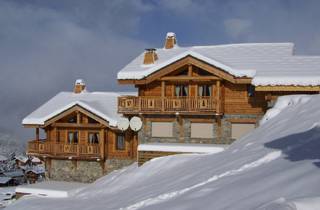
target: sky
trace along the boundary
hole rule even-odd
[[[27,115],[60,91],[72,91],[73,85],[76,79],[81,78],[85,80],[89,91],[117,91],[130,90],[130,86],[118,86],[116,78],[117,72],[146,48],[155,47],[163,47],[166,33],[170,31],[175,32],[180,46],[207,45],[252,42],[292,42],[296,43],[295,54],[320,55],[320,1],[316,0],[177,0],[67,0],[0,0],[0,130],[13,134],[23,141],[34,136],[32,129],[23,128],[20,121]]]

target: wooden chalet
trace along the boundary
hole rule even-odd
[[[25,127],[35,129],[35,138],[28,142],[27,154],[38,157],[44,161],[46,166],[47,176],[52,179],[59,180],[70,180],[75,181],[90,182],[113,170],[129,164],[136,160],[137,152],[137,141],[134,133],[129,130],[125,132],[118,130],[116,126],[118,120],[122,118],[116,111],[118,94],[111,92],[87,92],[83,81],[78,79],[75,85],[74,92],[61,92],[28,116],[22,122]],[[42,138],[40,130],[44,133]]]
[[[237,44],[210,46],[178,47],[175,33],[168,33],[165,41],[164,48],[156,49],[148,49],[123,68],[118,74],[118,83],[124,85],[133,85],[138,91],[138,96],[123,95],[118,98],[118,112],[129,118],[139,116],[143,122],[143,127],[139,133],[139,144],[166,143],[177,143],[188,144],[192,143],[207,144],[229,144],[246,134],[257,126],[259,121],[267,109],[271,107],[278,96],[292,94],[318,94],[320,90],[320,57],[312,56],[298,56],[293,54],[294,45],[290,43],[269,43]],[[140,163],[153,157],[171,154],[167,152],[155,151],[150,152],[141,150],[139,154]]]

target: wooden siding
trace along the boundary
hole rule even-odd
[[[116,150],[116,141],[118,130],[111,128],[99,123],[89,123],[89,116],[78,112],[77,122],[73,123],[68,123],[65,117],[74,115],[76,113],[72,113],[51,123],[51,124],[44,128],[46,135],[46,139],[40,140],[32,140],[28,142],[27,154],[42,157],[50,157],[60,159],[67,159],[71,157],[73,159],[98,159],[103,160],[107,158],[117,158],[136,159],[137,155],[136,151],[137,149],[137,138],[130,129],[124,133],[125,137],[125,146],[123,150]],[[74,143],[70,144],[68,141],[68,132],[78,131],[78,143]],[[91,143],[88,141],[89,133],[98,133],[99,137],[99,143]]]

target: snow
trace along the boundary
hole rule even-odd
[[[36,157],[32,157],[31,161],[34,163],[41,163],[41,160],[40,159]]]
[[[0,175],[0,184],[5,184],[9,182],[12,178],[10,177],[1,177]]]
[[[76,86],[77,84],[80,85],[85,85],[85,83],[83,79],[77,79],[75,82]]]
[[[176,37],[176,34],[173,32],[168,32],[166,35],[167,39],[169,37]]]
[[[222,145],[204,144],[192,144],[172,143],[149,143],[147,144],[139,144],[138,147],[138,151],[154,151],[173,152],[177,152],[196,153],[216,153],[221,152],[227,147]]]
[[[77,105],[95,114],[105,120],[109,122],[109,125],[114,127],[117,125],[117,121],[123,117],[117,113],[117,99],[121,94],[114,92],[83,92],[79,94],[76,94],[72,92],[61,92],[52,98],[33,112],[23,119],[22,124],[26,125],[30,124],[37,125],[44,125],[46,121],[68,109],[72,107]],[[137,93],[125,93],[128,95],[134,95]]]
[[[21,161],[22,163],[26,163],[28,161],[28,157],[21,155],[17,155],[16,157],[15,155],[15,159]]]
[[[189,55],[222,69],[227,72],[237,77],[248,77],[253,78],[252,84],[256,86],[277,85],[300,85],[298,86],[320,85],[320,56],[301,56],[293,55],[294,43],[245,43],[243,44],[234,44],[207,46],[182,47],[170,49],[157,49],[158,60],[152,65],[142,65],[144,53],[141,54],[118,72],[117,79],[142,79],[168,65]]]
[[[207,210],[302,210],[319,209],[320,184],[320,155],[319,151],[320,143],[320,111],[319,107],[320,101],[320,95],[299,97],[293,96],[285,99],[281,97],[275,105],[280,111],[271,117],[249,134],[236,141],[222,152],[214,154],[188,154],[163,157],[147,162],[139,168],[136,163],[124,169],[113,172],[63,199],[53,198],[42,198],[22,199],[7,207],[8,210],[22,210],[26,209],[41,210],[45,206],[47,210],[56,209],[64,210],[71,209],[94,209],[98,210],[115,209],[150,209],[154,210],[167,209],[173,210],[177,209],[190,210],[196,209]],[[289,100],[296,103],[287,103]]]
[[[2,155],[0,155],[0,161],[7,161],[8,159],[8,158]]]
[[[73,182],[68,182],[48,181],[43,181],[45,182],[40,182],[35,184],[25,185],[18,186],[15,191],[17,193],[32,194],[30,195],[44,196],[52,198],[64,198],[69,196],[76,191],[86,186],[86,184]]]

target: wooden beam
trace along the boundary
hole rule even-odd
[[[255,89],[255,91],[314,91],[316,92],[320,91],[320,86],[256,86]]]
[[[36,130],[36,140],[39,141],[40,137],[40,133],[39,135],[40,131],[39,133],[39,127],[37,127]]]
[[[221,104],[221,92],[220,81],[218,81],[220,80],[216,81],[216,90],[217,88],[216,99],[217,104],[216,107],[216,113],[219,114],[220,114],[221,106],[220,108]]]
[[[221,78],[214,76],[166,76],[168,77],[163,77],[159,80],[164,81],[208,81],[221,80]]]
[[[192,65],[190,63],[188,66],[188,76],[191,77],[192,77],[193,69]]]
[[[52,123],[52,126],[55,127],[71,128],[81,128],[79,127],[86,128],[95,128],[99,129],[105,125],[97,124],[90,124],[82,123],[78,124],[72,123]]]
[[[100,155],[102,160],[106,159],[105,158],[105,140],[104,138],[105,130],[103,127],[100,131]]]
[[[152,82],[162,77],[171,73],[184,66],[188,65],[192,65],[200,68],[218,77],[226,80],[232,83],[237,84],[251,84],[251,78],[245,77],[236,77],[225,71],[224,70],[214,66],[192,56],[189,55],[168,65],[160,69],[146,77],[146,78],[138,80],[131,79],[127,80],[118,80],[119,85],[120,84],[147,84]]]

